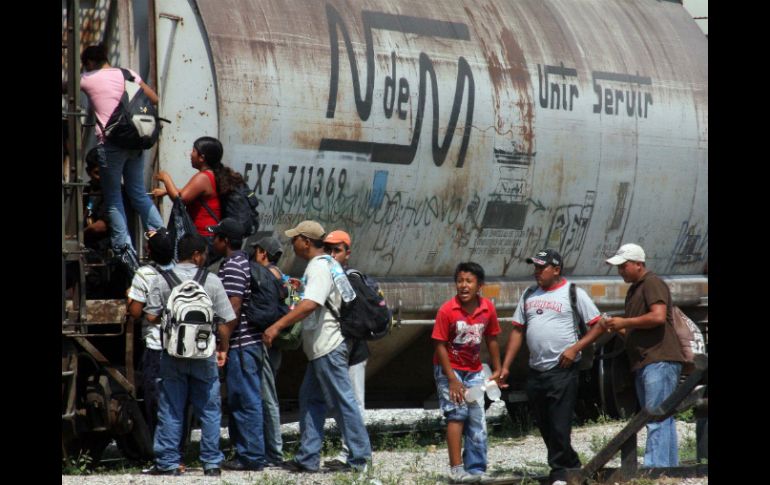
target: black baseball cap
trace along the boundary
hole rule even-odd
[[[165,228],[161,227],[156,230],[147,231],[145,234],[150,252],[150,258],[154,261],[160,264],[167,264],[174,258],[174,241]]]
[[[535,264],[543,266],[548,265],[558,266],[561,267],[562,263],[562,258],[560,254],[556,251],[552,249],[545,249],[538,251],[536,255],[532,257],[526,259],[527,264]]]
[[[235,219],[230,217],[222,219],[217,225],[208,226],[207,230],[215,235],[220,235],[232,240],[242,240],[245,232],[242,224]]]

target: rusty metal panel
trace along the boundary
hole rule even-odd
[[[202,1],[156,0],[159,61],[171,42],[163,13],[184,18],[177,28],[167,77],[177,79],[161,95],[164,114],[174,116],[175,125],[163,133],[160,164],[181,184],[193,174],[186,156],[195,137],[216,134],[225,145],[224,163],[241,172],[260,197],[263,231],[279,233],[306,218],[318,219],[328,230],[343,228],[353,236],[352,265],[376,276],[451,275],[458,260],[477,260],[491,276],[524,279],[532,272],[523,260],[541,247],[551,246],[563,253],[567,275],[602,276],[614,271],[603,262],[620,244],[634,241],[645,247],[650,268],[661,274],[701,274],[708,256],[708,41],[680,4],[650,0],[474,0],[379,1],[331,0],[327,2],[243,0]],[[291,268],[293,255],[287,242],[281,266]]]

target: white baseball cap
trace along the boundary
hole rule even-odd
[[[614,256],[606,260],[606,263],[613,265],[619,265],[625,263],[626,261],[645,262],[645,252],[639,245],[633,244],[624,244],[619,248]]]

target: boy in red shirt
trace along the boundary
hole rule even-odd
[[[456,296],[443,304],[437,314],[432,334],[435,351],[433,361],[440,407],[447,421],[447,440],[450,464],[450,483],[474,483],[480,481],[487,468],[487,436],[483,400],[465,402],[465,389],[483,384],[484,378],[480,356],[482,334],[486,342],[492,362],[493,373],[489,380],[498,380],[501,371],[499,345],[496,336],[501,331],[493,302],[479,295],[484,281],[484,270],[478,263],[468,262],[459,264],[455,271]],[[465,447],[461,456],[461,440],[465,435]]]

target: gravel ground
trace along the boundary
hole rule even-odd
[[[224,471],[220,478],[203,477],[201,468],[189,468],[183,477],[158,477],[142,475],[138,472],[130,473],[113,472],[84,476],[62,475],[62,485],[143,484],[201,484],[230,484],[234,485],[271,484],[314,484],[322,485],[366,484],[379,485],[416,483],[425,484],[446,484],[448,463],[445,441],[441,441],[436,445],[417,447],[409,451],[374,451],[373,456],[373,468],[367,476],[341,473],[293,474],[283,470],[269,468],[261,472],[240,472]],[[545,446],[539,435],[532,434],[519,438],[514,438],[490,443],[488,455],[488,471],[494,475],[509,475],[514,472],[537,475],[547,471]],[[607,424],[593,425],[573,429],[572,445],[583,459],[590,459],[603,444],[624,426],[620,421]],[[369,429],[436,420],[440,419],[438,410],[367,410],[365,420]],[[708,485],[708,477],[684,479],[661,479],[654,483],[669,485]],[[695,424],[677,422],[680,445],[686,438],[695,438]],[[281,427],[286,440],[296,439],[298,423],[288,423]],[[487,413],[490,420],[501,419],[505,412],[503,405],[493,405]],[[643,429],[638,436],[638,445],[643,447],[647,434]],[[608,466],[619,467],[619,458],[615,458]],[[333,420],[327,420],[327,427],[333,426]],[[193,441],[200,435],[193,431]],[[227,431],[223,428],[223,437],[227,438]],[[645,480],[645,485],[653,483]]]

